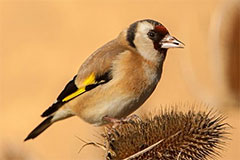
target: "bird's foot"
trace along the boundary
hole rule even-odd
[[[115,128],[123,123],[122,120],[123,119],[117,119],[112,117],[106,116],[105,115],[102,119],[107,122],[110,123],[114,124],[112,126],[112,128]]]
[[[132,121],[141,121],[140,117],[135,114],[131,115],[127,117],[119,119],[113,118],[114,117],[105,116],[104,115],[103,120],[109,122],[113,124],[112,127],[114,129],[118,127],[120,125],[125,124]]]
[[[123,118],[124,123],[125,122],[136,121],[142,121],[140,117],[137,115],[135,114],[133,114],[125,118]]]

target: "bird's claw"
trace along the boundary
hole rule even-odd
[[[128,123],[132,121],[141,121],[141,118],[135,114],[134,114],[132,115],[131,115],[127,117],[119,119],[113,118],[108,116],[104,116],[103,119],[105,121],[109,122],[113,124],[112,127],[114,129],[121,125]]]

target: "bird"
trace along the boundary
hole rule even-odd
[[[69,81],[54,103],[42,113],[41,117],[46,118],[23,140],[25,141],[35,138],[55,122],[74,116],[78,116],[85,121],[96,126],[101,126],[111,122],[111,119],[120,119],[128,116],[136,110],[148,99],[155,89],[161,77],[163,69],[163,65],[169,48],[184,48],[184,43],[169,34],[169,30],[160,23],[151,19],[142,19],[131,24],[125,29],[114,39],[95,51],[87,58],[71,81]]]

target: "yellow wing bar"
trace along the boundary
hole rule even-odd
[[[63,102],[65,102],[81,94],[86,91],[85,88],[87,85],[93,84],[97,81],[95,81],[95,76],[93,72],[92,74],[85,79],[83,83],[84,87],[79,88],[78,90],[64,98],[62,101]]]

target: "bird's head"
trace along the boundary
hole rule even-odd
[[[131,24],[127,30],[126,38],[130,46],[134,48],[147,59],[150,59],[154,57],[154,54],[160,53],[163,51],[165,51],[170,48],[183,48],[184,46],[185,45],[174,37],[170,35],[168,30],[160,23],[153,20],[147,19],[145,20],[141,20]]]

